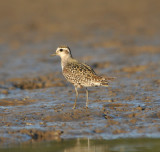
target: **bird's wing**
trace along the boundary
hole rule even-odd
[[[96,75],[95,71],[88,65],[83,63],[81,64],[91,72]]]
[[[79,79],[79,81],[86,78],[96,74],[93,69],[89,66],[85,64],[77,62],[73,63],[72,61],[72,63],[68,63],[63,69],[63,74],[66,79],[72,83],[73,83],[77,80],[78,81]]]

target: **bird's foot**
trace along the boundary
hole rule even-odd
[[[86,107],[84,107],[86,110],[89,109],[87,104]]]
[[[76,109],[76,106],[75,103],[72,109]]]

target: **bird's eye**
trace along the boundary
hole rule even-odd
[[[64,49],[60,49],[60,52],[64,51],[62,50]]]

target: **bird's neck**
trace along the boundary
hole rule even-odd
[[[72,56],[67,56],[63,58],[62,56],[61,61],[61,63],[62,71],[65,65],[75,59],[72,58]]]

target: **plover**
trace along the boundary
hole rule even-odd
[[[111,80],[115,78],[111,78],[97,75],[93,69],[88,65],[83,63],[81,63],[72,57],[71,51],[69,47],[67,46],[61,46],[57,48],[56,53],[51,55],[52,56],[60,56],[61,60],[62,73],[67,80],[68,81],[73,84],[75,88],[76,96],[74,104],[73,109],[75,109],[78,96],[78,88],[82,88],[85,87],[86,89],[86,108],[88,108],[88,92],[87,87],[103,86],[108,87],[109,80]]]

